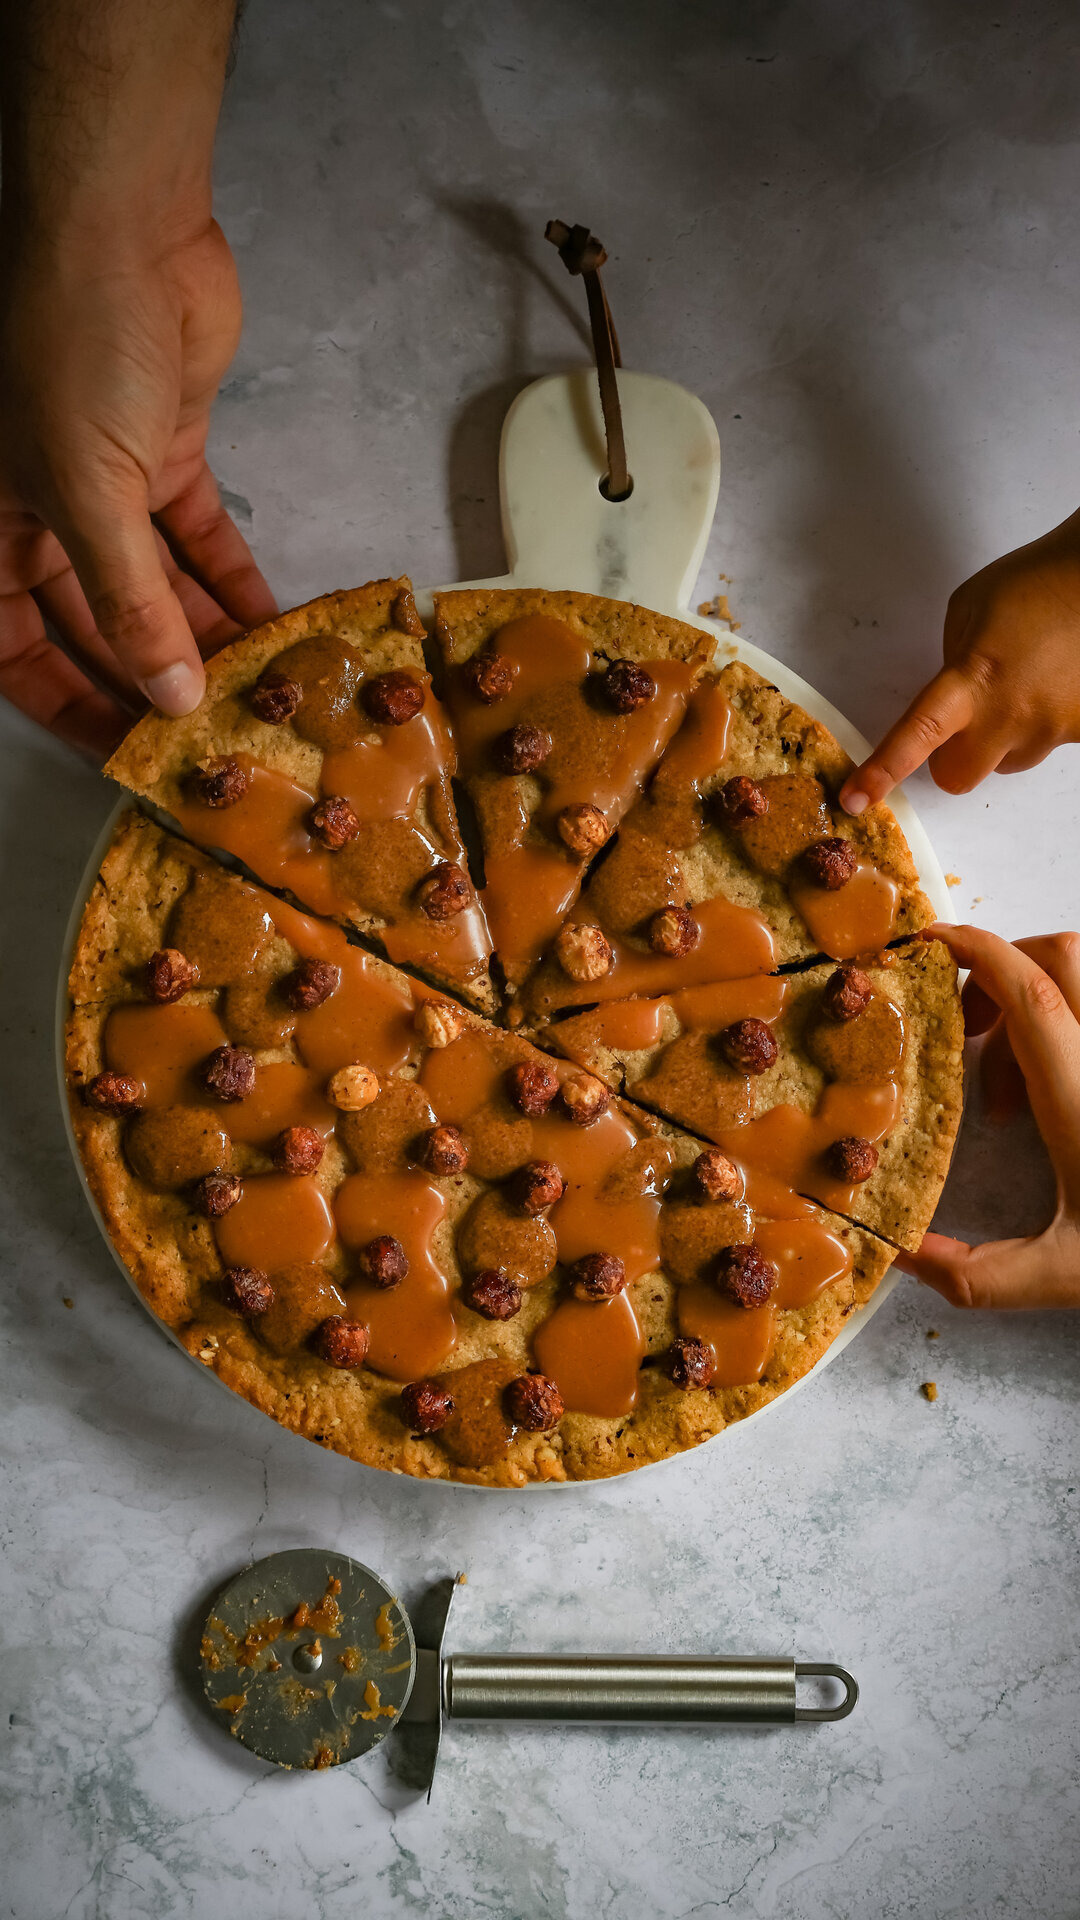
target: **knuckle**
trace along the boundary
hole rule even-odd
[[[912,742],[928,752],[939,744],[947,737],[942,720],[934,709],[918,709],[911,715],[908,725],[908,733]]]
[[[1072,965],[1080,964],[1080,932],[1072,930],[1063,930],[1050,937],[1050,950],[1058,957]]]
[[[969,654],[964,664],[964,672],[975,694],[984,700],[997,692],[1004,676],[1001,662],[988,653],[977,651]]]
[[[131,642],[153,640],[162,636],[166,627],[166,614],[160,598],[132,599],[120,589],[108,589],[97,594],[90,603],[98,630],[111,642],[121,646]]]
[[[1065,998],[1054,980],[1047,974],[1040,972],[1024,981],[1021,990],[1022,1000],[1031,1013],[1042,1018],[1058,1018],[1066,1009]]]

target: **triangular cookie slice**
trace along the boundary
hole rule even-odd
[[[517,991],[573,904],[588,864],[634,801],[683,717],[688,696],[715,643],[701,631],[635,606],[575,592],[483,589],[437,595],[435,632],[446,666],[446,700],[453,720],[461,777],[474,809],[484,859],[484,904],[509,992]]]
[[[942,942],[918,942],[887,954],[888,966],[815,966],[803,971],[685,988],[662,998],[612,1001],[553,1024],[540,1037],[615,1087],[719,1144],[743,1172],[750,1201],[764,1207],[776,1182],[813,1197],[909,1250],[917,1247],[930,1223],[945,1178],[961,1116],[963,1031],[954,962]]]
[[[902,834],[890,810],[880,805],[854,820],[841,811],[835,799],[852,763],[829,732],[741,662],[704,676],[691,698],[686,719],[664,755],[649,789],[627,815],[617,837],[597,863],[571,916],[529,983],[524,1004],[534,1019],[566,1007],[637,994],[656,994],[778,967],[825,952],[840,958],[873,952],[934,919]]]
[[[235,855],[262,881],[377,940],[390,958],[415,967],[487,1011],[496,1004],[487,967],[491,949],[484,913],[470,882],[452,796],[454,746],[425,668],[421,627],[407,578],[324,596],[254,630],[207,662],[207,694],[195,713],[177,720],[150,712],[131,730],[105,771],[166,812],[197,844]]]

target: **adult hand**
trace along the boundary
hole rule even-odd
[[[852,815],[884,799],[896,785],[928,760],[935,783],[949,793],[967,793],[992,772],[1012,773],[1033,767],[1060,744],[1080,739],[1080,512],[1049,533],[987,566],[958,588],[949,601],[944,630],[944,668],[914,700],[868,759],[848,777],[840,797]]]
[[[239,337],[240,300],[232,258],[220,229],[214,224],[153,257],[87,258],[75,245],[63,252],[19,238],[0,263],[4,292],[0,318],[0,693],[71,744],[106,754],[129,723],[141,694],[168,713],[183,714],[197,705],[204,687],[202,656],[275,611],[274,601],[241,535],[223,508],[205,454],[210,407]],[[46,637],[47,619],[65,650]]]
[[[1013,945],[981,929],[940,925],[930,931],[948,945],[959,965],[971,969],[963,1000],[968,1034],[986,1034],[982,1071],[990,1110],[1004,1116],[1026,1097],[1053,1166],[1057,1182],[1057,1209],[1042,1234],[974,1246],[932,1232],[926,1236],[917,1254],[900,1254],[897,1263],[939,1292],[955,1306],[1018,1309],[1080,1307],[1080,934],[1064,933],[1025,940]]]
[[[274,602],[242,538],[224,511],[204,454],[210,407],[239,337],[241,309],[233,260],[211,212],[211,163],[214,133],[234,25],[234,0],[44,0],[0,0],[0,111],[3,127],[3,189],[0,201],[0,693],[69,742],[107,753],[143,696],[173,715],[197,706],[205,683],[201,656],[274,611]]]

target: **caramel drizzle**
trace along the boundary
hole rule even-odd
[[[214,1223],[214,1236],[223,1265],[249,1267],[271,1273],[289,1266],[315,1264],[327,1259],[336,1241],[334,1216],[315,1177],[270,1173],[244,1177],[240,1201]]]
[[[740,979],[757,972],[768,975],[776,961],[773,938],[761,917],[752,909],[735,904],[719,893],[695,903],[690,910],[699,932],[697,943],[685,956],[671,957],[647,952],[609,934],[614,960],[610,973],[561,997],[567,1005],[575,999],[601,1003],[634,995],[669,995],[684,989],[730,979]],[[574,920],[589,921],[588,902],[584,901]]]
[[[740,1127],[717,1134],[717,1142],[745,1173],[747,1198],[756,1210],[767,1214],[776,1210],[778,1195],[792,1192],[809,1194],[837,1212],[850,1212],[858,1187],[836,1179],[829,1171],[824,1156],[833,1141],[848,1136],[861,1137],[876,1145],[890,1132],[902,1113],[902,1092],[896,1081],[877,1085],[855,1085],[843,1082],[827,1083],[813,1115],[791,1105],[777,1105]]]
[[[349,1314],[367,1325],[371,1338],[366,1364],[387,1377],[404,1382],[436,1372],[455,1346],[456,1330],[446,1271],[434,1254],[433,1243],[446,1215],[446,1194],[419,1170],[409,1168],[372,1174],[358,1172],[346,1178],[334,1196],[334,1213],[340,1238],[347,1248],[359,1248],[382,1234],[391,1234],[401,1242],[410,1266],[406,1278],[391,1290],[380,1290],[364,1280],[354,1280],[345,1290]]]
[[[450,786],[454,754],[444,715],[425,676],[416,675],[427,688],[424,710],[402,726],[377,729],[356,713],[357,738],[350,744],[324,753],[319,793],[345,795],[363,826],[399,821],[408,826],[408,842],[427,871],[444,860],[465,866],[465,852],[456,828]],[[268,884],[288,890],[318,914],[340,918],[366,906],[362,890],[349,883],[349,861],[321,846],[308,830],[307,818],[319,795],[280,772],[260,764],[248,751],[237,751],[233,756],[249,776],[248,789],[231,807],[211,810],[179,793],[171,809],[182,828],[196,843],[233,854]],[[427,917],[414,899],[412,873],[393,913],[369,907],[384,924],[380,936],[391,959],[438,966],[466,978],[481,970],[491,955],[491,941],[481,903],[473,898],[462,913],[440,922]],[[421,798],[426,793],[433,829],[425,829],[414,818]]]
[[[549,1215],[563,1267],[592,1252],[608,1252],[622,1258],[630,1283],[660,1267],[659,1221],[662,1197],[674,1157],[666,1143],[658,1141],[641,1172],[640,1193],[612,1192],[628,1154],[642,1143],[637,1127],[618,1109],[611,1109],[586,1130],[577,1127],[553,1110],[528,1122],[528,1132],[517,1147],[521,1161],[534,1157],[553,1161],[566,1181],[566,1190]],[[561,1301],[534,1337],[534,1348],[539,1365],[555,1379],[570,1410],[618,1416],[635,1405],[644,1340],[631,1299],[625,1293],[611,1302]],[[479,1035],[466,1033],[445,1050],[427,1055],[420,1079],[439,1119],[466,1128],[482,1109],[498,1101],[503,1070]]]
[[[887,945],[893,934],[899,903],[899,888],[870,863],[860,862],[850,881],[835,892],[796,883],[789,888],[792,904],[805,922],[815,944],[823,952],[836,959],[850,959],[874,953]]]
[[[806,1306],[824,1290],[846,1278],[853,1267],[849,1249],[806,1207],[806,1217],[758,1222],[754,1237],[763,1254],[776,1267],[779,1277],[777,1288],[765,1306],[747,1309],[726,1297],[712,1283],[697,1283],[679,1288],[678,1317],[681,1333],[705,1341],[712,1348],[716,1369],[712,1385],[720,1389],[748,1385],[760,1379],[775,1344],[779,1311]]]
[[[485,851],[485,907],[496,947],[511,973],[538,958],[576,895],[584,865],[561,846],[554,824],[563,808],[587,802],[599,808],[613,828],[630,805],[681,720],[694,679],[694,668],[675,660],[648,663],[657,688],[655,696],[629,715],[605,715],[599,723],[586,698],[594,661],[589,642],[565,622],[539,613],[511,620],[493,636],[493,647],[517,669],[511,694],[489,708],[472,695],[460,670],[448,694],[465,779],[474,781],[494,775],[493,748],[497,737],[520,722],[551,727],[555,751],[535,777],[541,793],[536,808],[506,806],[498,835],[489,835]],[[586,744],[576,755],[567,743],[583,740]]]

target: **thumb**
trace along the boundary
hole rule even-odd
[[[116,476],[67,500],[55,530],[73,565],[102,637],[151,703],[170,716],[186,715],[198,705],[206,686],[202,661],[186,617],[163,569],[141,474]]]
[[[1080,1280],[1075,1259],[1063,1258],[1053,1228],[1038,1236],[985,1243],[976,1247],[936,1233],[927,1233],[917,1251],[898,1254],[896,1264],[942,1295],[953,1307],[968,1308],[1027,1310],[1072,1307],[1080,1303]]]

